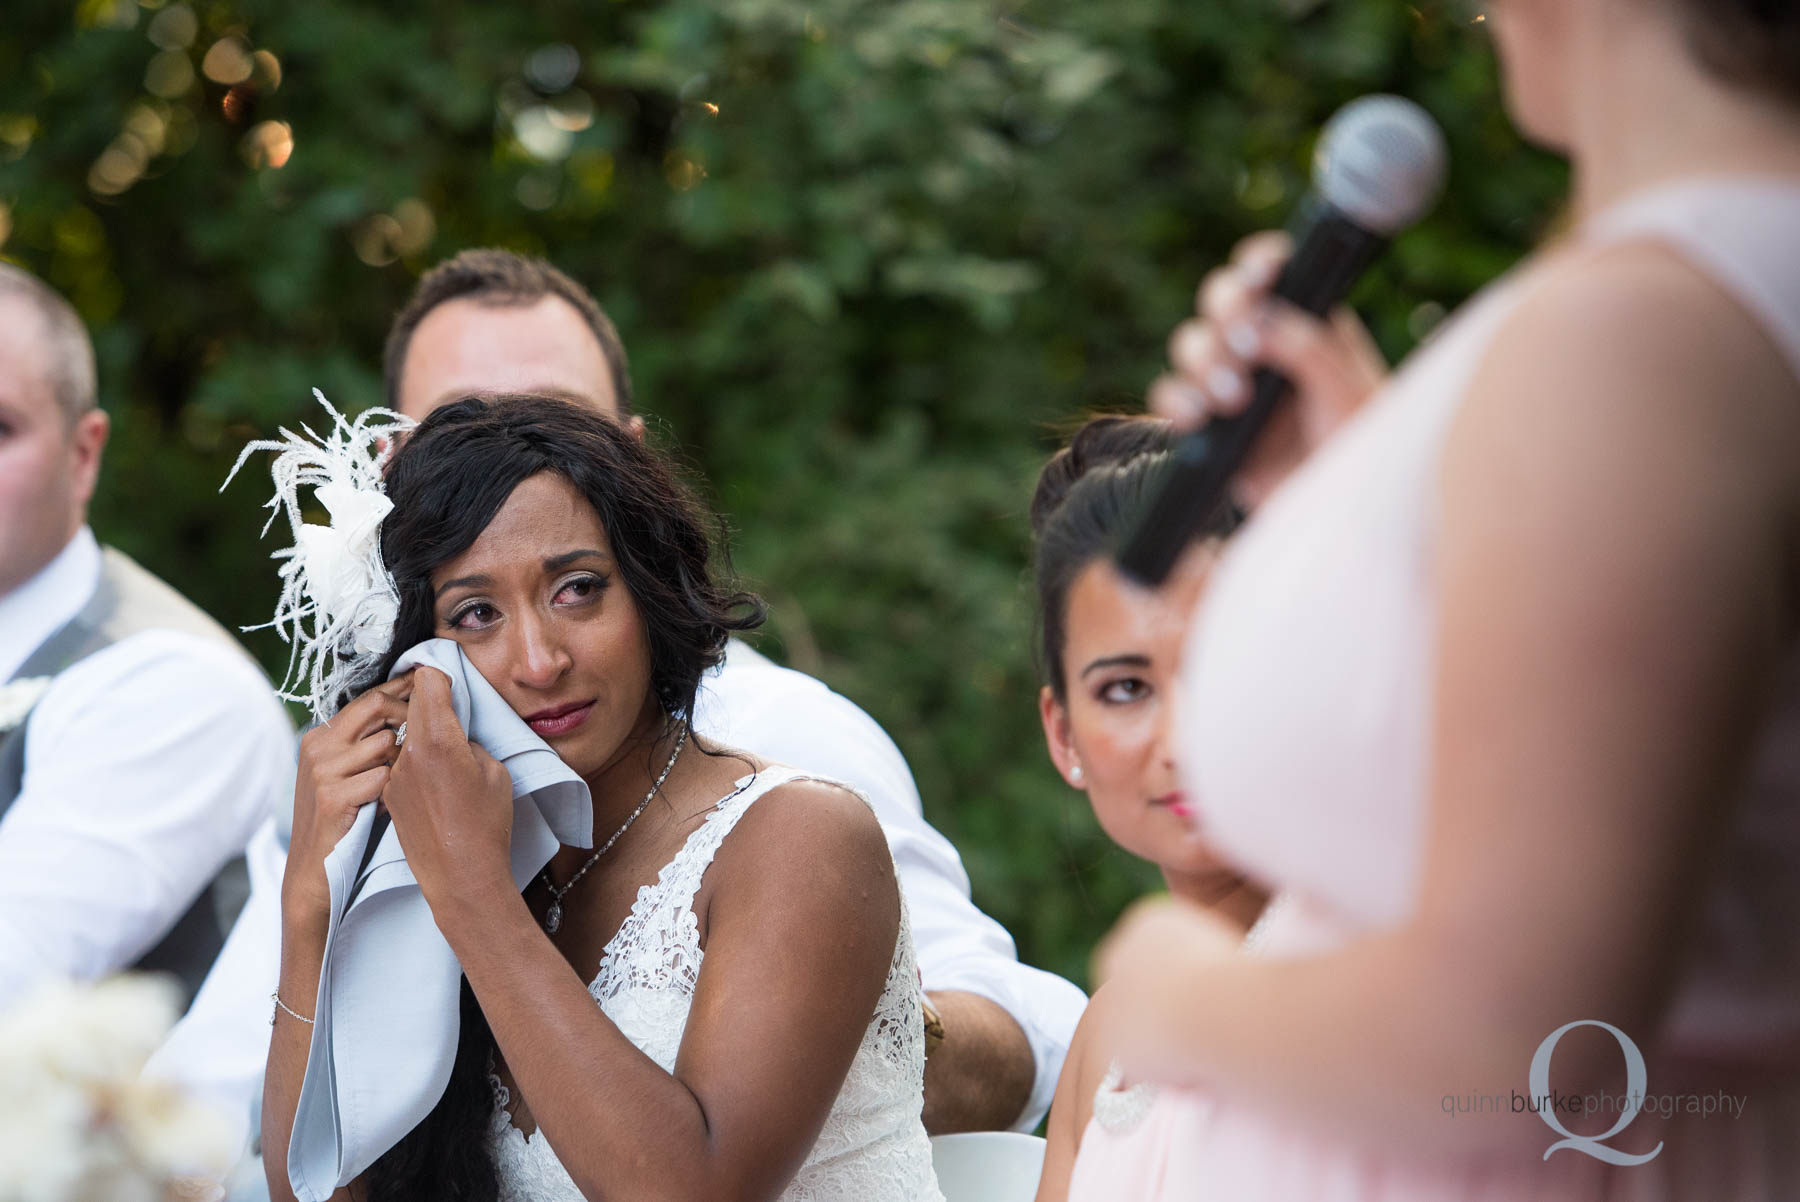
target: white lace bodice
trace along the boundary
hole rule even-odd
[[[904,898],[900,928],[885,985],[854,1061],[814,1147],[781,1198],[782,1202],[943,1202],[932,1168],[930,1146],[922,1124],[924,1041],[919,979]],[[673,1071],[704,956],[692,902],[719,847],[751,804],[770,789],[807,775],[778,764],[737,782],[738,790],[719,803],[650,885],[642,887],[628,916],[605,949],[589,992],[622,1033],[666,1071]],[[499,1172],[501,1202],[581,1202],[582,1196],[540,1131],[527,1138],[509,1121],[507,1092],[497,1079],[490,1140]]]

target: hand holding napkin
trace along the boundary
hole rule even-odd
[[[288,1176],[299,1202],[322,1202],[365,1170],[432,1110],[448,1081],[458,1039],[461,970],[407,864],[393,825],[389,823],[369,853],[377,809],[372,803],[359,810],[352,827],[325,859],[332,908],[307,1063],[288,1151]],[[393,668],[394,677],[419,666],[437,668],[450,678],[454,715],[468,736],[504,766],[511,780],[514,800],[511,852],[512,878],[522,890],[561,845],[592,846],[592,805],[587,786],[505,702],[450,639],[431,639],[408,651]]]

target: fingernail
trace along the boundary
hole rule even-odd
[[[1208,398],[1203,390],[1183,384],[1179,392],[1180,401],[1186,411],[1185,415],[1187,420],[1198,421],[1205,417],[1209,408]]]
[[[1195,325],[1190,323],[1183,326],[1179,334],[1180,344],[1177,349],[1179,356],[1189,361],[1197,360],[1204,356],[1207,348],[1205,337]]]
[[[1254,286],[1259,287],[1267,287],[1275,283],[1279,270],[1279,264],[1272,261],[1263,260],[1254,264],[1247,273]]]
[[[1240,373],[1223,366],[1216,366],[1207,373],[1206,382],[1209,390],[1218,400],[1229,401],[1237,399],[1242,393],[1244,385]]]
[[[1179,424],[1197,421],[1204,416],[1207,407],[1205,395],[1199,390],[1181,382],[1166,380],[1159,385],[1152,404],[1163,416]]]
[[[1227,329],[1225,337],[1228,346],[1239,358],[1248,359],[1253,357],[1259,352],[1261,340],[1256,328],[1248,322],[1239,321]]]

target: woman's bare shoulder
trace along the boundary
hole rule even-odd
[[[782,888],[831,894],[874,892],[898,896],[893,861],[882,828],[869,804],[851,789],[827,780],[799,776],[773,786],[750,806],[719,853],[718,862],[727,878],[782,882]]]
[[[1771,422],[1784,426],[1786,435],[1800,439],[1800,379],[1761,317],[1715,275],[1687,254],[1661,242],[1641,240],[1591,250],[1571,249],[1552,255],[1538,268],[1517,307],[1491,343],[1476,381],[1503,385],[1485,391],[1506,394],[1508,383],[1519,386],[1506,404],[1527,409],[1578,396],[1586,409],[1608,416],[1666,419],[1696,426],[1710,425],[1728,435],[1753,428],[1765,439]],[[1719,398],[1721,405],[1696,404],[1706,398]]]
[[[1520,301],[1489,343],[1451,428],[1442,466],[1446,491],[1493,488],[1500,494],[1522,487],[1562,489],[1564,502],[1605,504],[1643,497],[1651,507],[1704,505],[1689,515],[1721,532],[1800,513],[1800,483],[1790,467],[1800,450],[1800,380],[1763,324],[1716,280],[1684,255],[1658,243],[1634,242],[1591,252],[1565,251],[1551,257],[1534,272]]]

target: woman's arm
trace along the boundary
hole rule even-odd
[[[295,1114],[309,1056],[312,1027],[272,1004],[274,1021],[264,1081],[261,1136],[265,1174],[273,1202],[294,1202],[295,1197],[287,1175],[288,1149]],[[323,924],[303,919],[291,922],[284,917],[278,997],[310,1019],[316,997],[325,944]],[[333,1202],[354,1202],[361,1192],[353,1185],[333,1192]]]
[[[507,857],[511,814],[504,770],[463,737],[450,710],[448,683],[434,670],[417,673],[406,739],[385,798],[413,872],[483,1011],[525,1104],[570,1176],[589,1200],[774,1198],[797,1171],[819,1134],[875,1011],[895,951],[901,905],[890,854],[876,818],[858,798],[835,786],[801,780],[769,791],[741,818],[706,874],[705,955],[673,1074],[663,1070],[618,1030],[535,920],[511,880]]]
[[[1549,274],[1497,338],[1460,411],[1442,462],[1435,715],[1424,871],[1416,914],[1400,927],[1313,959],[1261,962],[1226,960],[1171,939],[1160,914],[1127,923],[1105,961],[1127,1004],[1115,1027],[1131,1068],[1189,1082],[1416,1156],[1431,1148],[1466,1154],[1523,1140],[1540,1151],[1548,1134],[1537,1117],[1446,1122],[1441,1101],[1452,1094],[1524,1092],[1533,1051],[1553,1030],[1573,1020],[1605,1019],[1648,1047],[1666,1008],[1780,654],[1792,636],[1792,463],[1800,447],[1794,382],[1773,349],[1730,301],[1668,252],[1638,246]],[[1555,1086],[1578,1093],[1621,1077],[1617,1043],[1571,1038],[1557,1048]]]
[[[281,892],[282,939],[278,997],[287,1007],[311,1020],[321,974],[331,903],[323,861],[353,824],[357,811],[382,795],[395,754],[392,731],[404,722],[412,686],[410,674],[365,692],[326,723],[309,731],[302,737],[297,767],[293,830]],[[273,1202],[295,1202],[286,1167],[292,1127],[309,1057],[312,1027],[272,1003],[274,1023],[264,1078],[261,1135],[266,1179]],[[355,1196],[351,1189],[339,1189],[332,1198],[347,1202]]]
[[[613,1026],[515,893],[507,906],[449,904],[436,910],[531,1114],[586,1197],[593,1199],[772,1199],[786,1186],[816,1140],[875,1011],[898,936],[899,893],[879,826],[861,801],[833,787],[802,781],[771,791],[742,818],[709,870],[713,893],[705,918],[705,957],[674,1073],[666,1073]]]
[[[1092,1114],[1095,1092],[1111,1060],[1104,1046],[1104,1037],[1098,1032],[1103,1028],[1109,990],[1104,987],[1095,990],[1071,1041],[1046,1124],[1047,1148],[1035,1202],[1064,1202],[1081,1140]]]

